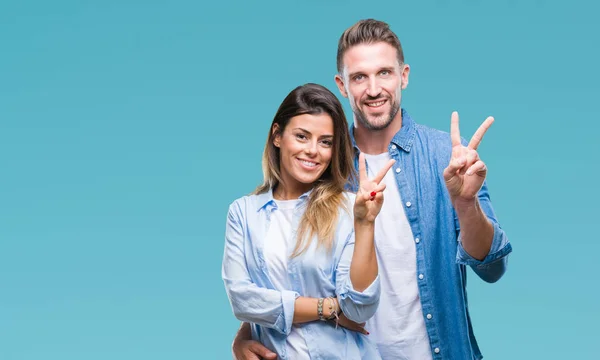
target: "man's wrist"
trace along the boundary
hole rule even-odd
[[[243,322],[240,327],[235,337],[233,342],[234,344],[247,340],[251,340],[252,337],[249,323]]]
[[[457,212],[463,212],[468,211],[479,208],[479,202],[477,197],[476,197],[469,199],[457,198],[459,197],[452,199],[451,200],[454,207]]]

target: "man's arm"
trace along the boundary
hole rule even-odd
[[[457,221],[459,225],[457,229],[458,235],[457,263],[469,265],[480,278],[487,282],[493,283],[499,280],[505,272],[507,267],[507,255],[513,250],[506,234],[497,221],[486,186],[485,181],[479,193],[476,205],[486,219],[478,221],[486,221],[491,227],[491,238],[483,238],[489,234],[481,235],[476,226],[470,227],[468,216],[461,219],[457,216],[465,214],[459,210],[461,205],[455,206],[457,217]],[[469,248],[469,244],[485,243],[489,241],[489,246],[485,251],[483,258],[474,256],[476,250]]]
[[[457,264],[469,265],[478,276],[485,281],[492,283],[498,281],[506,271],[508,260],[507,256],[512,251],[512,247],[505,232],[500,226],[497,219],[487,190],[487,186],[484,181],[482,188],[479,191],[477,205],[492,229],[489,247],[483,258],[473,256],[473,250],[467,250],[466,240],[467,241],[484,243],[487,239],[478,237],[477,231],[474,227],[470,227],[468,222],[458,218],[459,210],[456,211],[458,246],[456,257]]]
[[[460,241],[465,251],[473,258],[480,261],[484,260],[489,253],[491,247],[494,234],[494,228],[483,211],[477,198],[465,201],[460,200],[455,202],[454,205],[458,218],[460,227]]]
[[[246,322],[243,322],[238,331],[232,345],[233,360],[260,360],[261,358],[268,359],[276,359],[278,355],[267,348],[257,341],[252,340],[251,333],[250,324]]]
[[[466,265],[470,265],[473,269],[484,281],[495,282],[504,274],[506,267],[506,256],[512,249],[504,232],[496,221],[485,183],[487,168],[485,164],[479,157],[477,149],[485,133],[492,123],[494,118],[488,117],[475,133],[467,146],[461,140],[458,123],[458,115],[455,111],[452,115],[451,126],[452,155],[449,164],[444,171],[444,180],[459,221],[459,241],[457,257],[457,262]]]

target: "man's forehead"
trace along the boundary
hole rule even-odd
[[[390,67],[394,67],[399,65],[397,57],[397,50],[389,44],[381,42],[376,43],[367,43],[356,45],[351,47],[344,53],[343,60],[344,69],[349,72],[368,70],[375,68]]]

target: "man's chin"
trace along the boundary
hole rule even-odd
[[[386,128],[392,122],[390,121],[389,120],[389,116],[385,116],[381,115],[383,116],[373,117],[371,116],[364,118],[363,117],[366,127],[372,130],[382,130]]]

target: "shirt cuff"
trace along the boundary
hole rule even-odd
[[[283,311],[279,316],[276,322],[275,326],[278,331],[285,335],[289,335],[292,327],[295,308],[295,301],[300,295],[296,292],[287,290],[281,291],[282,297],[282,303]]]
[[[462,240],[460,234],[458,240],[458,250],[456,259],[457,263],[476,267],[485,266],[505,257],[512,251],[512,247],[505,233],[498,224],[492,221],[494,232],[492,243],[488,255],[482,260],[478,260],[467,253],[462,244]]]
[[[375,279],[366,289],[361,292],[355,290],[350,279],[348,279],[346,289],[339,295],[340,299],[344,299],[349,298],[356,304],[361,305],[366,305],[374,303],[378,300],[378,296],[380,292],[380,278],[378,274]]]

